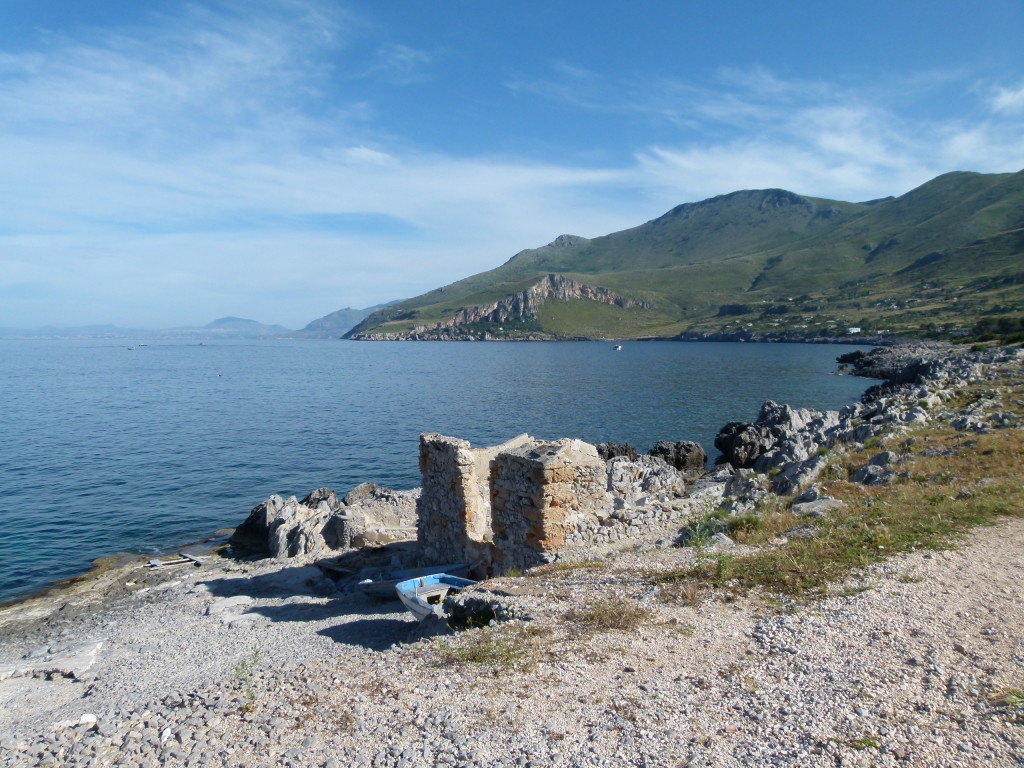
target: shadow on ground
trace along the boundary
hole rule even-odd
[[[273,622],[327,622],[337,618],[338,623],[316,630],[318,634],[340,643],[380,651],[407,640],[416,632],[417,624],[397,600],[380,600],[355,591],[339,591],[339,587],[355,586],[356,574],[368,568],[385,569],[408,554],[408,543],[400,543],[356,550],[309,565],[286,566],[273,572],[211,579],[202,583],[214,599],[245,597],[271,603],[258,605],[241,602],[224,610],[225,617],[255,615]]]

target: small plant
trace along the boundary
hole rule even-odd
[[[245,697],[245,702],[242,708],[244,712],[252,712],[255,705],[255,692],[252,680],[253,674],[260,660],[260,651],[258,647],[253,649],[251,657],[243,659],[237,663],[233,670],[233,676],[242,684]]]
[[[748,535],[762,526],[762,519],[760,515],[754,512],[748,512],[743,514],[730,516],[724,519],[725,530],[728,535],[732,537],[739,535]]]
[[[484,629],[461,635],[457,641],[440,644],[437,648],[435,661],[439,666],[458,665],[481,665],[503,670],[515,667],[521,669],[532,666],[537,661],[538,640],[550,634],[550,630],[538,626],[530,625],[525,627]]]
[[[880,747],[880,742],[875,738],[867,735],[862,737],[841,742],[850,747],[858,751],[870,748],[872,749],[876,749]]]
[[[457,644],[443,644],[438,649],[438,654],[442,662],[452,664],[470,664],[491,665],[503,667],[512,667],[522,657],[523,651],[518,645],[507,638],[483,637],[474,637],[471,642]]]
[[[674,602],[693,607],[699,606],[701,602],[703,590],[700,585],[692,581],[679,581],[675,582],[669,582],[661,592],[662,599],[668,602]],[[661,575],[655,575],[652,579],[656,581],[660,579]]]
[[[649,620],[650,616],[649,611],[626,598],[609,598],[590,605],[584,608],[570,611],[568,615],[569,619],[599,630],[625,630],[634,629]]]
[[[1007,716],[1008,720],[1018,724],[1024,724],[1024,690],[1012,687],[1008,687],[995,692],[990,698],[990,703],[1003,709]]]
[[[715,587],[723,587],[730,577],[730,564],[734,559],[733,555],[718,553],[711,557],[701,558],[693,569],[693,574],[703,578]]]
[[[829,455],[818,476],[823,481],[831,480],[836,481],[842,481],[847,479],[851,475],[841,455],[834,453]]]

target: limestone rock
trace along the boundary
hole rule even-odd
[[[343,497],[343,503],[347,506],[354,506],[362,504],[378,499],[386,489],[383,489],[374,482],[366,482],[359,485]]]
[[[229,540],[232,547],[241,553],[253,553],[279,557],[294,557],[302,555],[316,555],[327,550],[344,549],[364,543],[383,543],[390,540],[411,538],[415,522],[415,507],[418,491],[395,491],[366,482],[348,494],[344,504],[330,488],[318,488],[299,501],[292,497],[286,500],[275,494],[252,509],[248,517],[235,531]]]
[[[723,427],[715,438],[714,445],[721,452],[723,460],[738,468],[751,468],[757,459],[771,448],[775,441],[768,430],[754,424],[741,422],[730,422]]]
[[[680,441],[676,442],[664,441],[658,441],[648,453],[649,456],[661,458],[667,463],[692,478],[698,477],[705,472],[707,462],[707,455],[703,448],[698,443],[690,441]]]
[[[837,499],[826,497],[819,497],[814,500],[797,503],[792,504],[791,510],[795,514],[810,517],[823,517],[831,512],[846,507],[845,503]]]
[[[888,482],[893,478],[893,473],[876,464],[869,464],[858,471],[850,478],[854,482],[861,483],[867,485],[880,485]]]
[[[640,499],[652,496],[657,498],[682,496],[685,489],[685,480],[683,474],[658,457],[638,456],[633,462],[624,457],[615,458],[608,464],[607,489],[614,503],[621,499],[624,506],[636,506]]]

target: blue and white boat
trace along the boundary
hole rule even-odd
[[[445,573],[439,573],[406,580],[398,583],[395,588],[399,598],[405,606],[418,620],[422,620],[432,614],[444,618],[442,604],[446,596],[452,592],[458,592],[476,584],[475,581]]]
[[[372,578],[365,578],[359,582],[359,587],[364,594],[383,600],[396,599],[396,587],[400,582],[419,577],[443,573],[461,577],[468,576],[471,567],[471,563],[453,563],[447,564],[415,568],[381,571]]]

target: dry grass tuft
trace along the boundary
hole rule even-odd
[[[573,562],[560,562],[539,566],[530,570],[526,575],[530,577],[538,577],[569,573],[582,570],[599,570],[606,567],[607,561],[593,559]]]
[[[572,610],[567,615],[568,619],[598,630],[627,630],[634,629],[650,620],[650,611],[627,598],[608,598],[579,609]]]
[[[434,661],[437,666],[464,665],[481,665],[491,667],[498,671],[514,668],[520,670],[529,669],[535,666],[547,645],[546,640],[551,634],[549,629],[533,625],[511,627],[505,626],[483,629],[462,633],[452,641],[440,643],[434,650]]]

